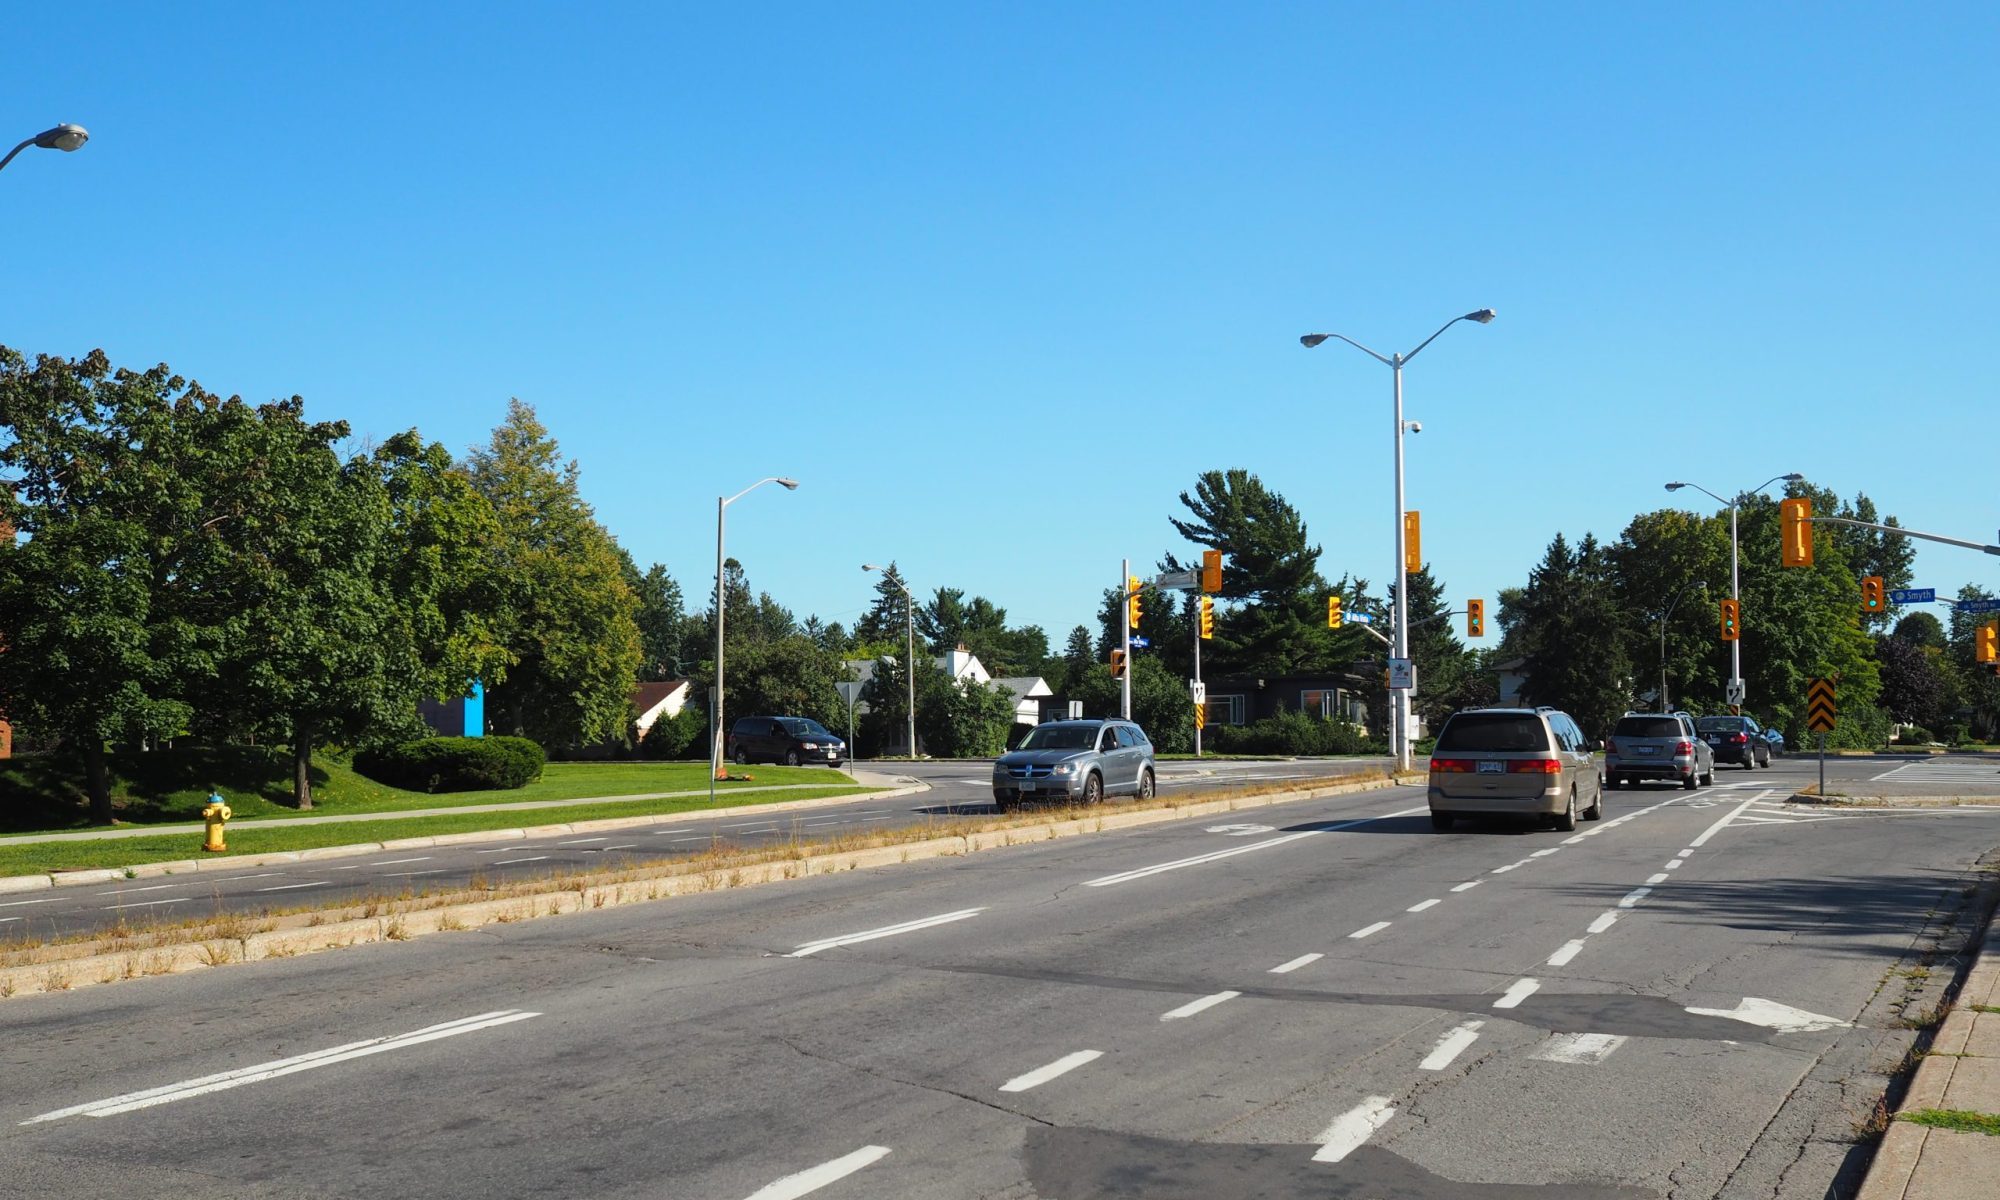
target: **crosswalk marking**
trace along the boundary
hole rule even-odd
[[[1981,760],[1944,758],[1907,763],[1872,777],[1870,782],[1947,782],[2000,784],[2000,764]]]

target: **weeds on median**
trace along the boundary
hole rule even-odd
[[[1899,1114],[1896,1119],[1928,1127],[1983,1134],[2000,1138],[2000,1116],[1965,1110],[1921,1109]]]

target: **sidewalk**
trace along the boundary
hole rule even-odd
[[[2000,1136],[1916,1123],[1912,1116],[1965,1123],[1965,1116],[1983,1117],[1986,1124],[2000,1127],[2000,945],[1995,945],[1989,934],[1953,1006],[1936,1035],[1876,1153],[1858,1200],[1989,1200],[2000,1191]]]

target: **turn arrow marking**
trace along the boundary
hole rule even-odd
[[[1721,1017],[1786,1032],[1812,1032],[1826,1029],[1851,1027],[1851,1023],[1760,998],[1746,997],[1733,1009],[1685,1007],[1689,1014]]]

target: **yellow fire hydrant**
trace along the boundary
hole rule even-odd
[[[218,792],[212,792],[208,804],[202,811],[202,815],[207,824],[206,839],[203,850],[207,852],[223,852],[227,850],[224,838],[224,826],[234,813]]]

